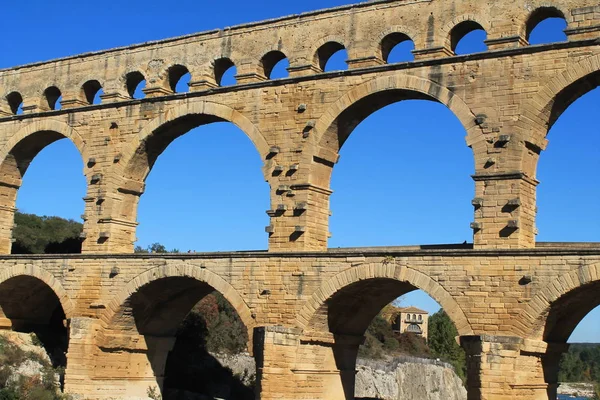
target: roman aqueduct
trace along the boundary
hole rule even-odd
[[[391,300],[416,288],[425,291],[445,309],[455,323],[468,358],[468,399],[551,399],[556,390],[558,361],[569,335],[588,312],[600,304],[600,245],[591,243],[535,243],[536,166],[546,146],[546,132],[572,102],[600,84],[600,5],[586,0],[381,0],[12,68],[0,71],[0,253],[0,324],[3,329],[27,330],[61,320],[69,329],[65,390],[89,399],[132,398],[145,395],[149,386],[162,384],[166,358],[175,341],[175,329],[194,304],[215,289],[233,305],[248,329],[259,372],[259,399],[353,399],[356,354],[369,321]],[[473,245],[327,250],[330,180],[340,148],[359,122],[380,108],[404,99],[426,99],[445,104],[463,124],[475,164],[473,207]],[[229,120],[250,138],[264,162],[263,172],[271,191],[269,251],[202,254],[133,255],[138,200],[144,191],[144,182],[158,156],[175,139],[196,126]],[[84,161],[87,186],[82,255],[10,255],[16,196],[29,163],[46,145],[63,138],[73,141]],[[531,30],[548,16],[566,19],[568,42],[531,46],[528,41]],[[456,43],[474,28],[486,30],[488,51],[467,55],[455,55]],[[389,64],[386,59],[394,45],[412,39],[415,61]],[[326,60],[341,47],[348,51],[348,71],[323,72]],[[289,78],[269,79],[273,65],[286,56],[289,61]],[[235,64],[237,85],[220,86],[223,71]],[[175,93],[176,82],[190,72],[189,93]],[[132,99],[134,88],[145,79],[144,99]],[[101,104],[92,102],[101,89]]]

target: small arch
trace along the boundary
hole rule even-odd
[[[138,71],[129,72],[125,77],[126,88],[129,95],[132,99],[135,98],[139,99],[144,97],[142,90],[145,85],[146,79],[142,73]]]
[[[414,43],[408,35],[400,32],[394,32],[387,35],[381,40],[380,45],[381,57],[384,62],[388,63],[395,62],[410,61],[414,60],[414,56],[410,52],[414,47]],[[398,48],[403,53],[409,53],[407,54],[394,54]],[[412,45],[412,48],[408,47]],[[401,49],[400,47],[405,47]]]
[[[556,7],[548,6],[544,6],[536,9],[529,15],[525,27],[526,40],[531,44],[537,44],[548,43],[558,41],[566,41],[567,37],[563,30],[567,28],[567,22],[564,13]],[[554,22],[562,25],[562,31],[558,35],[553,34],[549,41],[543,39],[544,33],[540,33],[538,37],[535,32],[541,27],[541,24],[545,24],[547,22]],[[556,23],[552,25],[551,30],[555,30],[554,28],[561,30]],[[532,39],[532,32],[534,37]]]
[[[262,57],[261,63],[265,77],[269,79],[275,78],[272,75],[275,68],[279,69],[280,63],[284,63],[287,59],[286,55],[283,52],[276,50],[269,52]],[[277,76],[277,78],[281,78],[285,76]]]
[[[62,92],[56,86],[52,86],[47,88],[44,92],[44,97],[50,110],[59,110],[61,107],[60,101],[62,97]]]
[[[486,51],[487,47],[484,43],[487,34],[484,28],[478,22],[471,20],[465,20],[454,26],[450,32],[450,45],[451,51],[458,55]]]
[[[102,86],[99,81],[95,80],[89,80],[82,85],[83,96],[86,100],[88,104],[92,105],[93,104],[98,104],[98,100],[97,94],[102,90]]]
[[[339,42],[335,41],[327,41],[318,48],[315,54],[315,63],[317,64],[321,71],[327,71],[327,65],[331,58],[338,52],[346,50],[345,46]]]
[[[224,86],[228,85],[235,84],[235,70],[236,68],[234,62],[228,58],[224,57],[218,59],[214,61],[214,72],[215,80],[218,86]],[[233,76],[229,76],[233,74]]]
[[[184,77],[189,74],[188,68],[182,65],[177,64],[172,66],[168,69],[168,80],[169,86],[174,93],[182,92],[186,92],[189,90],[189,86],[183,85],[181,81],[185,79]]]
[[[11,112],[15,115],[22,114],[22,111],[23,99],[20,93],[16,92],[10,92],[6,97],[6,99],[10,108]]]

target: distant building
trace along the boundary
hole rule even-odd
[[[428,319],[429,315],[428,312],[412,306],[403,308],[399,307],[393,307],[389,315],[392,328],[395,332],[404,333],[406,332],[420,335],[427,339],[428,329]]]

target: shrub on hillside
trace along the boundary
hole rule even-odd
[[[39,400],[65,400],[68,398],[60,393],[56,377],[57,371],[44,359],[34,352],[26,352],[0,335],[0,400],[26,399]],[[32,376],[18,376],[13,373],[21,365],[28,361],[34,362],[40,365],[40,369],[39,373]]]

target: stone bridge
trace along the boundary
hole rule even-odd
[[[135,398],[145,395],[148,387],[162,384],[166,357],[174,344],[176,328],[195,303],[215,289],[232,303],[248,330],[259,373],[257,399],[353,399],[356,352],[368,324],[382,307],[400,295],[416,289],[424,290],[446,310],[458,328],[460,342],[468,356],[468,399],[554,399],[559,357],[572,330],[589,311],[600,304],[600,245],[591,243],[535,243],[536,165],[546,145],[546,134],[558,117],[575,100],[600,83],[600,5],[586,0],[380,0],[18,67],[0,71],[0,254],[0,327],[26,331],[66,325],[69,336],[65,390],[86,399]],[[342,144],[362,120],[385,105],[406,99],[425,99],[445,104],[461,122],[474,157],[474,209],[472,245],[327,250],[330,180]],[[269,251],[182,255],[134,255],[137,206],[146,178],[158,156],[176,138],[199,125],[229,120],[249,137],[264,160],[263,173],[271,188]],[[88,183],[84,215],[83,254],[64,256],[10,256],[16,196],[29,163],[46,145],[65,137],[80,150]],[[529,34],[539,22],[553,16],[567,20],[567,42],[529,46]],[[474,29],[487,31],[487,52],[456,56],[456,44]],[[406,40],[413,40],[415,61],[387,64],[390,49]],[[323,72],[328,57],[343,47],[348,51],[347,71]],[[283,58],[289,59],[289,78],[269,79],[274,65]],[[235,64],[237,84],[220,86],[224,71]],[[189,93],[175,93],[177,81],[190,72]],[[144,99],[132,99],[136,86],[145,79]],[[227,149],[215,149],[227,163]],[[101,89],[101,104],[92,101]]]

